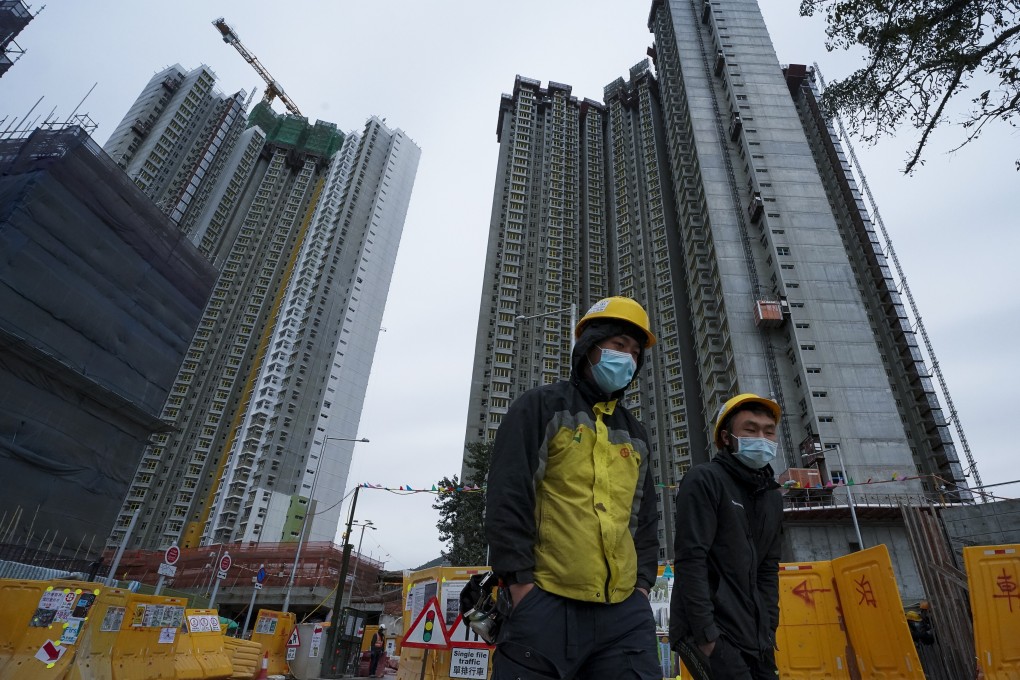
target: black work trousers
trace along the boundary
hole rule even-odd
[[[658,657],[654,620],[648,600],[640,591],[635,591],[626,601],[615,604],[589,603],[560,597],[543,591],[536,586],[514,607],[500,634],[494,659],[492,680],[583,680],[661,680],[663,676]]]
[[[773,657],[763,659],[742,651],[721,635],[717,640],[711,656],[707,657],[690,641],[685,641],[676,648],[683,662],[696,680],[776,680],[778,673]]]
[[[369,677],[375,677],[381,657],[383,656],[383,650],[373,648],[370,653],[370,664],[368,673]]]

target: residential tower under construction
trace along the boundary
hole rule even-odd
[[[128,547],[156,549],[172,544],[247,543],[334,539],[349,468],[369,374],[420,151],[406,135],[371,117],[361,132],[345,134],[334,125],[276,113],[263,101],[245,117],[242,92],[228,97],[215,92],[208,68],[188,72],[175,68],[155,75],[105,147],[218,269],[219,277],[161,416],[172,428],[154,438],[138,469],[109,544],[121,545],[136,516]],[[315,500],[329,498],[328,506],[315,510]]]

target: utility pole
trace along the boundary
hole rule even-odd
[[[140,512],[140,508],[136,508],[133,513],[123,540],[116,552],[105,582],[107,586],[115,585],[116,580],[116,571],[119,566],[122,557],[135,526]]]
[[[865,549],[865,545],[861,533],[856,513],[855,506],[852,494],[849,473],[846,467],[842,456],[840,443],[836,443],[834,446],[838,457],[844,478],[843,483],[847,494],[849,507],[852,520],[859,546],[859,550]]]
[[[369,528],[376,531],[376,528],[371,520],[367,520],[360,524],[361,529],[357,551],[357,560],[354,565],[351,580],[351,587],[347,599],[347,606],[350,607],[352,602],[356,579],[357,572],[361,559],[362,555],[361,551],[365,528]]]
[[[337,640],[341,623],[341,615],[351,552],[353,547],[350,542],[351,534],[360,487],[360,485],[355,488],[344,537],[343,556],[331,618],[331,624],[328,630],[326,650],[325,668],[329,669],[329,677],[334,678],[339,677],[338,672],[344,670],[337,667],[345,661],[337,658]]]

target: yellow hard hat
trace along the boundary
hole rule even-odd
[[[718,447],[724,446],[720,440],[720,434],[723,424],[728,416],[738,407],[751,403],[755,403],[760,404],[771,411],[777,423],[781,420],[781,409],[778,403],[770,399],[751,393],[744,393],[735,396],[726,401],[720,409],[715,422],[713,440]]]
[[[906,619],[909,621],[922,621],[920,614],[916,611],[910,610],[906,612]]]
[[[600,319],[612,319],[626,321],[641,329],[647,335],[647,342],[644,348],[649,348],[656,344],[656,338],[650,329],[648,314],[642,306],[631,298],[619,296],[614,296],[601,299],[593,305],[577,324],[575,330],[575,339],[580,337],[586,325],[591,322]]]

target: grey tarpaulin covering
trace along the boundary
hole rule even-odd
[[[102,548],[124,498],[149,435],[164,426],[158,418],[215,280],[215,270],[83,131],[76,129],[36,132],[25,139],[0,141],[0,512],[10,519],[20,505],[22,517],[12,536],[0,535],[0,541],[23,543],[32,518],[34,541],[57,532],[56,545],[71,549],[95,536],[94,548]]]

